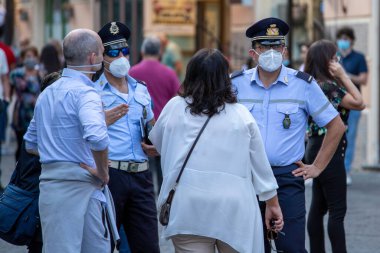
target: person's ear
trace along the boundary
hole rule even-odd
[[[253,60],[257,62],[259,56],[257,52],[256,53],[254,49],[250,49],[249,52],[249,56],[253,58]]]

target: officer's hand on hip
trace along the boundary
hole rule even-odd
[[[153,145],[149,145],[143,142],[141,143],[142,147],[142,148],[146,155],[150,156],[148,157],[152,157],[159,156],[160,155],[156,149]]]
[[[322,171],[322,170],[317,167],[313,164],[308,165],[303,163],[302,161],[296,161],[298,162],[294,162],[300,167],[295,170],[292,171],[292,172],[294,176],[298,177],[302,176],[304,179],[305,180],[309,178],[315,178],[319,176]]]
[[[106,125],[109,126],[111,125],[124,116],[128,113],[129,107],[127,104],[121,104],[109,110],[107,110],[105,111],[105,115]]]

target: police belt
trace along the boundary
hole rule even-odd
[[[289,173],[298,168],[298,165],[294,163],[292,163],[292,164],[284,166],[271,166],[274,174],[275,176]]]
[[[133,162],[116,161],[110,160],[109,163],[109,167],[110,167],[128,172],[136,173],[138,172],[142,172],[148,170],[149,166],[148,167],[148,162],[137,163]]]

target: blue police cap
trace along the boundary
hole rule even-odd
[[[280,44],[285,43],[285,35],[289,32],[289,27],[287,23],[280,19],[272,17],[266,18],[255,23],[246,30],[246,35],[248,38],[252,38],[252,41],[256,41],[262,44]]]
[[[121,22],[113,21],[115,22],[110,22],[103,26],[98,33],[106,50],[109,49],[115,49],[125,47],[127,46],[127,41],[129,38],[131,33],[128,27],[122,23]]]

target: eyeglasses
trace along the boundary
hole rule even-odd
[[[272,246],[272,241],[276,240],[278,238],[278,234],[280,234],[284,236],[285,236],[285,233],[280,231],[278,232],[275,231],[271,229],[270,229],[268,230],[267,231],[267,240],[268,240],[272,250],[276,252],[283,252],[285,251],[275,249],[273,245]]]
[[[122,47],[124,48],[115,49],[111,49],[104,52],[104,54],[110,57],[114,57],[112,58],[119,56],[120,52],[122,52],[123,56],[126,56],[130,54],[129,48],[127,47]]]
[[[277,51],[282,51],[284,47],[285,46],[281,44],[279,45],[264,45],[260,44],[255,47],[260,50],[262,52],[269,51],[267,50],[273,49]]]

